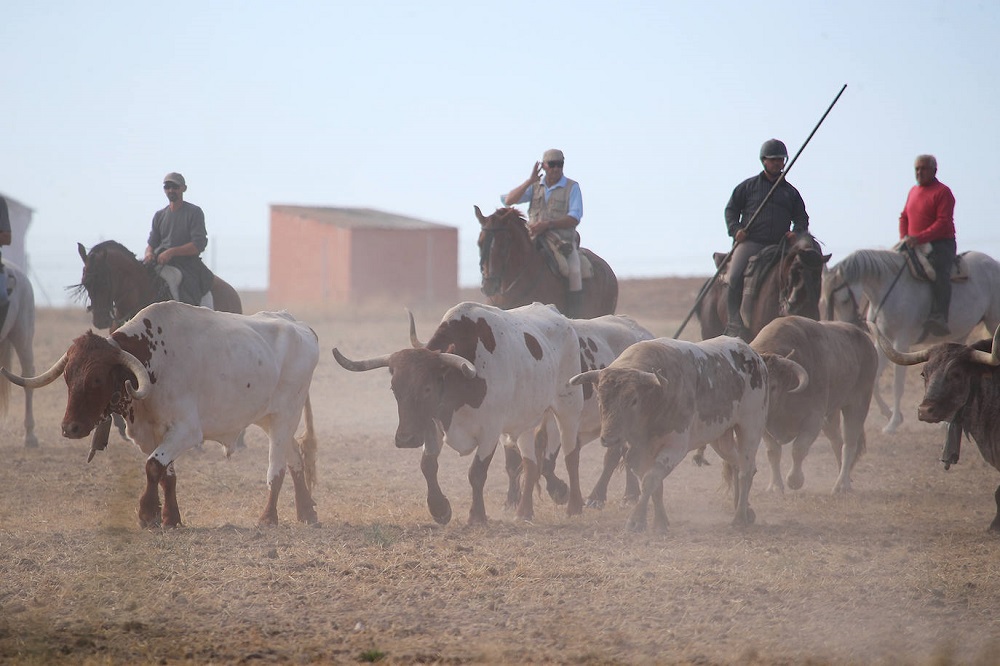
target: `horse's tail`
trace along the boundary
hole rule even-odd
[[[0,343],[0,366],[9,369],[11,365],[12,353],[12,345],[9,339],[4,338]],[[8,410],[11,382],[7,381],[0,381],[0,416],[6,415]]]

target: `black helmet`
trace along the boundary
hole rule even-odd
[[[775,158],[779,157],[787,159],[788,155],[785,144],[781,141],[777,139],[769,139],[762,144],[760,151],[760,159],[769,158]]]

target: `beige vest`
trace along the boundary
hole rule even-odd
[[[534,185],[532,197],[529,207],[529,219],[532,224],[540,220],[550,220],[562,218],[567,215],[568,211],[570,190],[577,182],[567,178],[565,186],[553,189],[550,194],[548,201],[545,200],[545,185],[543,181]],[[556,229],[549,232],[555,234],[565,241],[577,243],[577,234],[576,229]]]

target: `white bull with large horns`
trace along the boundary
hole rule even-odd
[[[139,502],[139,519],[142,526],[175,526],[181,523],[176,497],[176,477],[173,462],[180,454],[207,439],[222,443],[229,453],[245,426],[256,424],[267,432],[269,439],[268,500],[259,522],[277,524],[277,499],[287,468],[293,479],[298,520],[315,524],[317,518],[307,477],[315,477],[315,443],[308,394],[319,351],[316,333],[284,312],[263,312],[250,316],[222,313],[173,301],[149,305],[107,338],[88,332],[73,341],[67,352],[47,372],[32,378],[19,377],[2,368],[0,372],[15,384],[29,388],[41,388],[64,376],[68,389],[67,407],[62,424],[63,437],[82,439],[114,412],[125,418],[127,435],[148,457],[145,465],[147,484]],[[296,447],[294,434],[304,409],[307,429]],[[164,499],[161,511],[158,486],[163,488]]]

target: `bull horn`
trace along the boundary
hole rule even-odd
[[[126,382],[126,389],[128,393],[132,398],[142,400],[150,393],[152,386],[148,371],[142,363],[133,355],[123,350],[119,349],[119,360],[124,366],[136,376],[138,386],[134,388],[131,382]]]
[[[805,368],[800,364],[786,357],[782,360],[789,365],[789,367],[798,379],[798,385],[787,392],[793,394],[800,393],[808,387],[809,381],[809,375]]]
[[[390,354],[360,361],[353,361],[344,356],[337,348],[333,348],[332,353],[339,364],[346,369],[355,372],[367,371],[384,367],[388,367]]]
[[[441,352],[440,357],[444,364],[460,370],[466,379],[473,379],[477,374],[475,366],[463,357],[456,354]]]
[[[68,361],[68,351],[48,370],[42,374],[31,378],[27,378],[16,375],[4,368],[0,368],[0,373],[10,381],[18,386],[31,389],[35,389],[43,387],[51,383],[61,376]]]
[[[878,328],[873,322],[867,322],[869,329],[876,338],[878,345],[889,360],[898,365],[915,365],[927,361],[929,357],[929,349],[925,349],[914,352],[901,352],[894,349],[892,345],[884,336]]]
[[[994,334],[992,346],[990,353],[983,352],[978,350],[972,350],[972,360],[979,363],[995,367],[1000,365],[1000,326],[998,326]]]
[[[572,386],[580,385],[586,383],[596,383],[600,376],[601,370],[589,370],[574,376],[569,380],[568,384]]]
[[[412,313],[407,307],[406,311],[409,319],[410,337],[411,344],[413,348],[422,348],[425,346],[417,337],[414,318]]]

